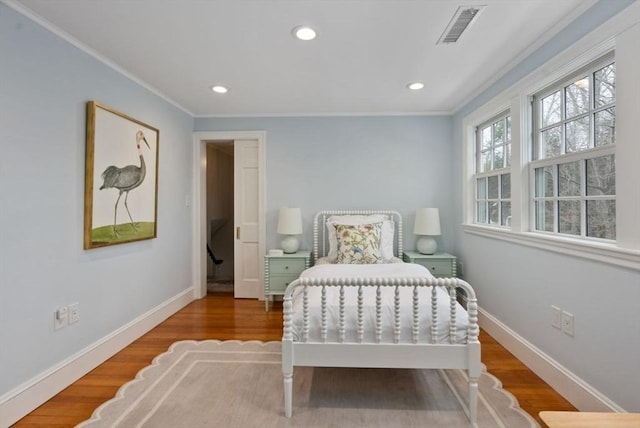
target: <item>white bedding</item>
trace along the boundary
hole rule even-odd
[[[327,264],[317,265],[306,270],[301,274],[301,278],[402,278],[433,277],[424,266],[410,263],[390,263],[361,265],[345,264]],[[412,343],[413,292],[414,286],[400,286],[400,336],[399,343]],[[383,307],[381,341],[385,343],[394,343],[394,300],[395,286],[381,287]],[[376,287],[363,287],[364,343],[375,343],[376,297]],[[308,288],[309,314],[309,331],[307,341],[321,341],[321,287],[312,286]],[[357,343],[357,305],[358,287],[345,287],[345,342]],[[419,307],[420,319],[418,341],[422,343],[431,343],[431,287],[419,287]],[[450,298],[444,287],[437,287],[438,315],[437,331],[435,343],[449,343]],[[327,342],[339,342],[339,287],[327,287]],[[293,294],[293,333],[294,341],[301,339],[303,323],[303,303],[302,292],[304,287],[298,287]],[[456,323],[454,343],[466,343],[468,317],[465,309],[456,302]]]

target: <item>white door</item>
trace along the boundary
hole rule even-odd
[[[193,281],[200,286],[194,288],[194,298],[199,299],[207,295],[207,265],[206,242],[207,238],[206,189],[207,178],[206,149],[207,144],[218,141],[234,141],[234,209],[234,226],[239,227],[240,239],[234,240],[235,297],[262,298],[263,256],[265,252],[264,197],[265,151],[266,135],[265,131],[206,131],[194,133],[194,226],[193,231],[194,235],[192,252],[193,258]],[[190,206],[189,195],[185,195],[185,205]],[[245,183],[250,184],[251,189],[245,191]],[[242,160],[241,167],[237,166],[240,158]],[[248,239],[253,232],[253,241]],[[243,201],[239,206],[237,200]]]
[[[255,298],[260,296],[260,262],[262,258],[260,253],[259,238],[260,227],[259,220],[259,192],[260,188],[259,151],[258,141],[253,139],[234,140],[234,217],[235,233],[234,256],[234,297],[239,298]]]

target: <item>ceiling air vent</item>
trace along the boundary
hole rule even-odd
[[[456,43],[460,38],[465,30],[473,23],[480,13],[486,6],[484,5],[477,5],[473,6],[459,6],[437,43],[438,44],[447,44]]]

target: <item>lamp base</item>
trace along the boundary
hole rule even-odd
[[[292,235],[287,235],[289,236],[284,237],[281,242],[281,246],[284,252],[285,253],[289,254],[296,253],[299,248],[300,244],[299,240],[296,236]]]
[[[422,254],[431,255],[435,253],[437,249],[437,243],[435,239],[431,237],[427,236],[422,236],[417,240],[416,247],[418,252]]]

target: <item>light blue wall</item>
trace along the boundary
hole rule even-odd
[[[184,203],[185,195],[191,192],[192,163],[191,150],[193,118],[4,5],[0,2],[0,345],[0,396],[42,373],[174,296],[191,285],[191,215]],[[158,239],[83,251],[83,217],[85,149],[85,108],[87,100],[95,100],[160,129]],[[57,331],[53,329],[54,309],[74,302],[80,302],[80,322]]]
[[[288,204],[302,207],[305,226],[303,246],[311,247],[311,218],[318,209],[395,208],[404,215],[406,248],[414,248],[413,217],[417,206],[439,206],[443,232],[439,240],[440,248],[458,253],[464,259],[467,278],[478,290],[482,307],[627,409],[638,411],[639,382],[629,382],[629,375],[638,374],[638,341],[639,321],[623,314],[640,312],[634,305],[640,300],[637,273],[461,233],[461,120],[469,113],[629,3],[629,0],[604,0],[453,117],[310,117],[233,119],[193,118],[0,3],[0,344],[0,396],[16,388],[179,293],[190,285],[191,216],[183,201],[192,188],[191,131],[266,130],[267,247],[278,247],[279,238],[275,231],[278,208]],[[82,249],[84,181],[85,103],[93,99],[160,129],[158,239],[87,251]],[[550,329],[548,310],[552,301],[576,314],[576,338],[570,339]],[[81,322],[53,332],[53,312],[57,307],[80,301]],[[616,329],[606,331],[594,321],[603,314]],[[611,292],[605,300],[597,294],[601,287]]]
[[[314,117],[222,119],[218,118],[198,118],[195,123],[196,131],[264,130],[267,136],[266,149],[266,210],[267,248],[279,248],[280,237],[275,232],[279,208],[283,206],[298,206],[302,209],[304,233],[301,247],[310,249],[312,244],[312,218],[317,211],[324,209],[395,209],[403,215],[405,248],[414,249],[413,221],[416,207],[427,206],[440,208],[443,234],[439,239],[440,249],[450,248],[453,229],[457,226],[452,220],[452,201],[448,179],[452,162],[451,155],[451,122],[449,117],[398,116],[394,117]]]
[[[500,321],[628,411],[640,411],[640,306],[640,273],[636,270],[619,268],[596,262],[468,234],[456,229],[455,251],[465,263],[465,277],[477,291],[480,305]],[[453,159],[461,159],[463,150],[462,123],[465,117],[633,2],[629,0],[602,0],[460,111],[453,119]],[[573,313],[575,318],[575,337],[571,338],[551,326],[551,304]],[[462,224],[462,162],[454,162],[452,182],[456,196],[454,211],[455,223]]]

